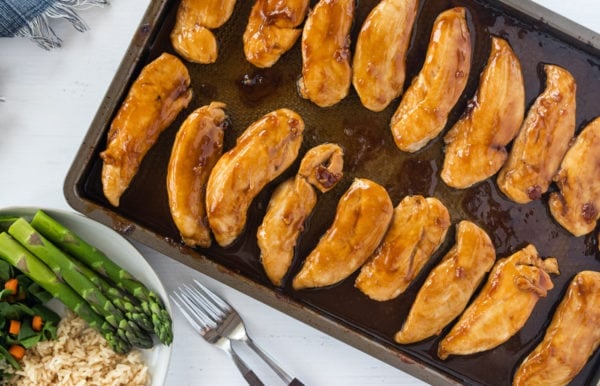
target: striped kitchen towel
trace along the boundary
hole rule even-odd
[[[60,47],[62,41],[51,28],[51,19],[63,18],[71,23],[76,30],[83,32],[89,28],[76,12],[94,6],[100,6],[108,4],[108,0],[0,0],[0,37],[22,37],[30,39],[45,49]]]

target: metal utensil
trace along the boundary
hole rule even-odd
[[[229,348],[230,354],[234,360],[241,360],[232,348],[231,340],[244,342],[277,374],[282,381],[291,386],[303,386],[303,383],[287,374],[270,356],[257,346],[247,333],[242,319],[236,310],[226,302],[195,279],[193,285],[182,285],[174,294],[177,299],[171,297],[176,305],[181,309],[187,319],[199,330],[201,335],[208,341],[219,346],[227,352]],[[182,305],[186,308],[189,313],[193,314],[194,318],[185,312]],[[253,376],[260,382],[253,372]]]
[[[231,346],[231,340],[218,334],[215,329],[214,321],[207,317],[201,307],[191,297],[182,291],[180,293],[174,292],[174,296],[170,296],[173,301],[188,321],[199,333],[206,341],[220,348],[229,354],[238,369],[250,386],[264,386],[264,384],[250,368],[242,358],[238,356]]]

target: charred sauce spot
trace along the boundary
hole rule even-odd
[[[542,188],[538,185],[534,185],[536,186],[532,186],[527,189],[527,193],[528,197],[532,200],[536,200],[541,198],[542,194]]]
[[[241,94],[241,97],[244,102],[251,105],[255,105],[276,91],[282,82],[282,76],[279,71],[272,69],[259,69],[249,73],[243,74],[237,81],[236,83]]]
[[[337,173],[333,173],[329,170],[328,170],[326,166],[320,165],[315,169],[316,180],[325,188],[328,189],[332,187],[340,180],[341,176]]]
[[[599,212],[593,203],[587,203],[582,206],[582,216],[584,220],[585,221],[589,223],[595,221]]]

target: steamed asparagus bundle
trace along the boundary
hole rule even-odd
[[[131,349],[131,345],[120,337],[115,331],[114,327],[94,311],[88,303],[68,285],[61,281],[51,269],[47,267],[44,263],[28,251],[18,242],[5,232],[0,233],[0,257],[14,266],[60,301],[83,319],[92,327],[97,329],[104,337],[112,349],[118,353],[126,353]]]
[[[172,321],[170,315],[159,296],[148,288],[131,274],[108,258],[104,253],[82,239],[70,230],[39,209],[30,223],[38,232],[60,248],[90,268],[102,277],[107,277],[121,290],[128,294],[139,302],[142,310],[150,319],[154,332],[161,342],[168,345],[172,342]]]
[[[128,319],[98,287],[82,272],[86,268],[61,251],[38,232],[24,219],[20,218],[10,226],[8,233],[31,253],[42,261],[60,278],[81,296],[91,307],[94,311],[102,317],[114,328],[121,338],[127,341],[133,346],[141,348],[151,348],[153,344],[151,336],[141,329],[135,320]]]

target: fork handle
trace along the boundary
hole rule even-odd
[[[264,386],[264,384],[258,377],[246,364],[237,354],[234,350],[231,350],[231,355],[234,362],[238,369],[241,373],[245,380],[248,382],[249,386]]]
[[[249,386],[264,386],[264,383],[260,381],[260,380],[252,370],[249,370],[249,371],[243,374],[243,376],[246,380],[247,381]]]
[[[284,370],[265,352],[258,346],[254,342],[249,336],[247,339],[243,340],[264,362],[268,364],[271,369],[287,384],[290,386],[304,386],[304,384],[296,378],[293,378]]]

